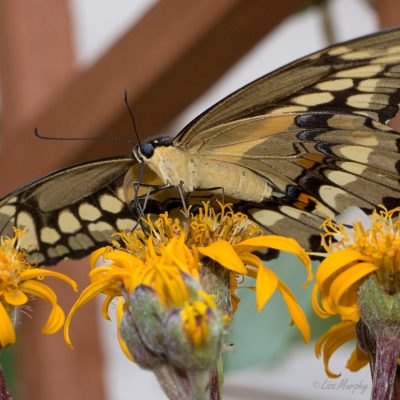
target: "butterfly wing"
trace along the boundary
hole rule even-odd
[[[81,258],[102,245],[108,244],[114,231],[131,230],[136,222],[129,204],[133,197],[133,177],[138,176],[139,164],[130,157],[116,157],[80,164],[54,172],[8,195],[0,200],[0,235],[11,235],[13,227],[26,227],[27,231],[22,242],[22,247],[29,255],[29,260],[39,265],[53,265],[65,258]],[[150,184],[159,184],[159,179],[146,167],[143,182]]]
[[[352,204],[369,211],[381,202],[389,207],[399,205],[400,189],[398,179],[400,167],[399,134],[385,125],[397,112],[400,95],[400,29],[379,33],[333,46],[292,63],[249,84],[216,104],[191,123],[178,135],[173,144],[195,157],[220,161],[225,168],[235,165],[251,170],[264,179],[273,189],[275,197],[262,203],[241,202],[240,208],[271,232],[295,236],[306,248],[315,248],[320,225],[324,218],[333,217]]]

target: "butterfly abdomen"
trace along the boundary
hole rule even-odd
[[[185,191],[190,192],[200,189],[223,188],[226,196],[242,200],[259,202],[271,198],[272,190],[267,181],[249,169],[240,166],[233,163],[214,159],[194,153],[185,152],[173,146],[164,146],[156,148],[153,155],[146,160],[151,169],[163,180],[164,184],[169,184],[175,186],[182,185]]]

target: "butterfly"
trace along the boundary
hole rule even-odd
[[[131,202],[146,197],[146,212],[158,212],[176,207],[180,204],[179,190],[186,194],[201,189],[222,188],[225,197],[234,202],[234,208],[245,213],[268,232],[295,237],[307,250],[319,247],[321,224],[325,218],[334,217],[349,206],[357,206],[369,213],[379,203],[391,208],[399,205],[400,135],[386,124],[397,114],[400,97],[400,29],[391,29],[332,46],[291,63],[248,84],[211,107],[186,126],[175,138],[163,137],[135,146],[131,155],[88,162],[51,173],[2,198],[0,202],[0,234],[10,234],[13,226],[24,226],[28,228],[23,244],[31,260],[40,265],[53,265],[65,257],[80,258],[108,242],[113,232],[132,229],[137,222]],[[142,184],[135,194],[138,180]]]

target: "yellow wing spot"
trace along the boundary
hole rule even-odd
[[[125,219],[119,218],[121,219],[117,219],[116,224],[118,230],[121,231],[131,231],[134,227],[136,223],[137,222],[131,219]]]
[[[341,58],[344,60],[355,60],[372,58],[380,55],[385,54],[385,52],[374,50],[374,52],[372,52],[368,50],[362,50],[358,51],[352,52],[342,55]]]
[[[78,211],[79,215],[82,220],[90,221],[94,221],[100,218],[101,214],[99,210],[94,206],[88,203],[82,203],[79,207]]]
[[[74,233],[78,231],[81,227],[81,226],[78,219],[74,216],[70,210],[64,210],[60,212],[58,219],[58,225],[60,229],[63,233]]]
[[[59,246],[52,247],[47,250],[47,253],[50,258],[62,257],[63,256],[69,253],[69,251],[67,247],[63,245],[57,245]]]
[[[23,227],[27,228],[27,231],[24,236],[22,240],[22,248],[30,250],[33,249],[37,249],[39,246],[38,239],[36,233],[35,223],[33,218],[28,212],[22,211],[17,216],[16,222],[16,226]]]
[[[6,205],[0,208],[0,214],[7,215],[5,216],[11,217],[15,214],[16,210],[16,206],[12,205]]]
[[[379,73],[385,68],[381,65],[371,64],[372,65],[368,65],[360,67],[353,68],[337,72],[334,76],[338,77],[339,78],[366,78],[375,76]]]
[[[376,108],[380,109],[386,107],[389,102],[389,96],[382,94],[359,94],[353,95],[348,97],[346,103],[350,106],[356,108]]]
[[[399,63],[400,59],[400,55],[399,53],[395,54],[397,53],[393,54],[391,54],[381,57],[376,58],[373,62],[376,63],[388,64],[392,64]]]
[[[68,243],[69,245],[73,250],[86,249],[91,247],[94,246],[94,243],[88,235],[81,233],[78,234],[74,236],[72,236],[68,239]]]
[[[286,219],[283,215],[277,212],[269,210],[264,210],[252,209],[248,211],[250,211],[252,216],[255,220],[257,222],[267,227],[275,224],[282,220]]]
[[[357,180],[357,176],[354,175],[346,172],[338,171],[327,171],[325,174],[330,181],[337,184],[337,185],[344,186],[351,183],[355,182]]]
[[[100,221],[96,223],[92,223],[88,225],[88,228],[94,239],[97,241],[109,240],[111,238],[111,234],[114,233],[115,229],[109,224],[108,223],[103,221]]]
[[[269,114],[278,114],[293,113],[298,112],[307,111],[307,107],[303,106],[287,106],[285,107],[280,107],[276,108],[269,112]]]
[[[41,229],[40,236],[41,241],[45,243],[52,244],[56,243],[60,238],[61,237],[59,233],[58,233],[56,229],[49,227],[45,227]]]
[[[351,49],[345,46],[338,46],[328,51],[328,54],[332,56],[342,55],[343,54],[348,53]]]
[[[368,168],[367,166],[359,163],[347,161],[343,161],[345,162],[340,162],[339,165],[341,168],[351,173],[358,175],[362,175],[364,171]]]
[[[331,80],[319,83],[316,86],[317,89],[325,91],[339,91],[347,89],[353,87],[353,83],[354,84],[352,79],[333,79],[335,80]]]
[[[334,146],[333,148],[338,155],[350,160],[358,162],[367,164],[368,163],[368,159],[373,150],[370,148],[362,146]]]
[[[122,209],[124,205],[118,198],[109,194],[105,194],[101,196],[99,200],[101,208],[105,211],[107,211],[113,213],[119,213]]]
[[[308,106],[314,106],[330,102],[334,99],[334,97],[331,93],[327,92],[323,92],[319,93],[314,93],[302,95],[296,97],[291,100],[296,104],[300,104]]]
[[[400,80],[398,79],[382,78],[384,79],[367,79],[360,82],[357,88],[359,91],[368,92],[376,92],[379,87],[379,91],[383,91],[391,93],[395,91],[396,89],[400,88]]]

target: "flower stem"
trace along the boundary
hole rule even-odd
[[[394,334],[385,327],[382,331],[377,333],[376,338],[376,344],[375,367],[373,373],[373,381],[371,398],[375,400],[390,400],[394,391],[394,385],[397,367],[397,360],[400,348],[400,337],[398,333]]]
[[[8,391],[4,373],[1,367],[0,368],[0,400],[12,400],[12,398]]]
[[[229,271],[210,259],[204,259],[202,262],[201,276],[200,280],[203,287],[207,292],[214,295],[217,306],[225,315],[232,316],[233,312],[231,301],[230,288],[230,271]],[[216,367],[212,369],[210,379],[210,400],[222,400],[222,387],[224,379],[223,370],[223,353],[220,354]]]

